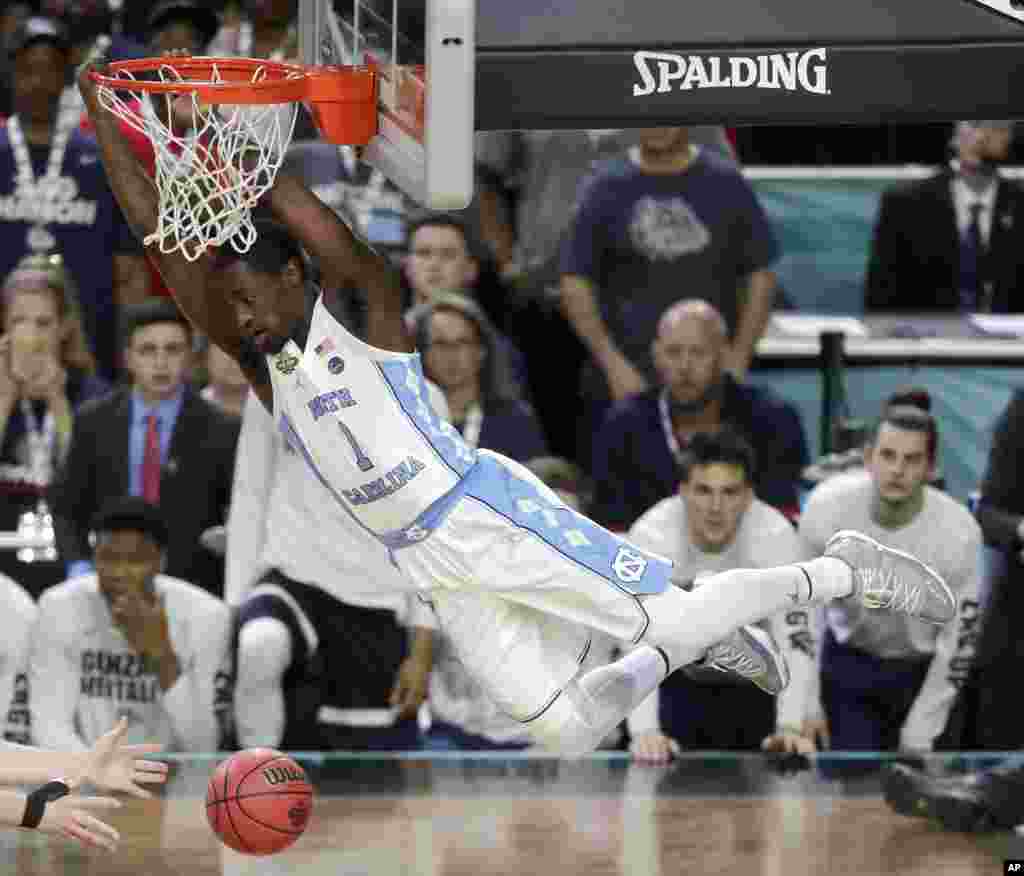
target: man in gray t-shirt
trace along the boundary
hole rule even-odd
[[[810,495],[800,521],[800,532],[813,552],[839,530],[856,529],[888,546],[913,554],[942,575],[958,599],[958,617],[944,627],[927,626],[916,620],[846,603],[834,603],[828,606],[821,654],[820,699],[834,749],[880,751],[901,749],[930,750],[944,726],[959,687],[965,682],[977,643],[982,532],[966,507],[926,484],[935,462],[937,430],[931,415],[917,408],[896,406],[886,410],[865,451],[865,472],[835,476],[817,487]]]

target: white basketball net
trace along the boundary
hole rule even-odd
[[[297,115],[298,103],[251,105],[201,105],[196,93],[152,94],[130,88],[134,77],[124,72],[124,90],[100,84],[97,95],[102,106],[149,139],[155,152],[155,182],[158,192],[158,219],[156,229],[143,240],[146,245],[157,244],[163,253],[179,252],[193,262],[211,248],[229,244],[239,252],[246,252],[257,239],[250,212],[272,186],[291,139]],[[187,82],[176,69],[168,65],[158,69],[160,81]],[[216,65],[207,82],[222,82]],[[177,121],[173,129],[167,124],[173,106]],[[263,68],[256,69],[252,82],[263,79]]]

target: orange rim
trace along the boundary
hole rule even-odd
[[[108,64],[109,75],[93,72],[89,76],[99,85],[121,91],[142,91],[157,94],[176,94],[195,93],[200,101],[209,104],[271,104],[323,99],[329,94],[332,101],[349,101],[360,102],[375,99],[375,77],[371,70],[361,67],[309,67],[301,65],[247,58],[182,57],[173,56],[127,60]],[[183,78],[179,81],[158,81],[134,79],[130,75],[157,71],[162,68],[172,68]],[[210,82],[215,67],[222,81]],[[260,81],[251,81],[258,71],[262,75]]]

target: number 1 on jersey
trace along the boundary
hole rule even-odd
[[[362,448],[349,428],[342,422],[338,419],[338,423],[342,432],[346,438],[355,456],[357,465],[360,470],[364,472],[374,468],[374,464]]]

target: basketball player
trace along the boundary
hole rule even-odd
[[[854,533],[837,534],[821,559],[769,570],[730,570],[690,593],[671,585],[672,564],[627,544],[568,507],[524,467],[495,454],[473,450],[427,405],[422,369],[403,328],[401,287],[385,261],[356,238],[338,217],[296,180],[280,175],[265,202],[282,226],[262,222],[255,245],[243,256],[228,246],[190,262],[178,253],[153,255],[173,295],[194,324],[237,361],[291,445],[359,528],[388,546],[392,561],[433,608],[461,660],[499,708],[527,725],[538,744],[570,754],[587,752],[670,672],[699,658],[736,629],[795,603],[845,597],[945,624],[953,615],[956,601],[942,580],[918,561]],[[88,64],[79,74],[79,85],[96,129],[109,181],[131,227],[142,238],[157,227],[158,194],[120,135],[116,118],[101,108]],[[775,693],[786,684],[785,661],[766,635],[750,630],[742,637],[749,650],[745,675]],[[329,315],[322,298],[341,288],[356,288],[368,296],[367,343],[357,340]],[[589,647],[591,629],[636,646],[620,660],[581,674],[578,666]],[[319,262],[326,292],[314,291],[303,268],[302,246]]]
[[[28,794],[0,790],[0,826],[36,828],[45,833],[74,840],[84,845],[101,847],[113,851],[119,841],[118,831],[95,816],[119,807],[120,803],[111,796],[68,796],[86,782],[103,790],[120,791],[142,798],[150,798],[152,793],[141,785],[166,782],[168,766],[164,763],[143,759],[138,756],[160,751],[162,746],[149,744],[121,745],[128,728],[128,720],[123,718],[112,730],[100,737],[89,752],[69,753],[50,751],[7,743],[0,743],[0,784],[15,785],[46,783]]]

